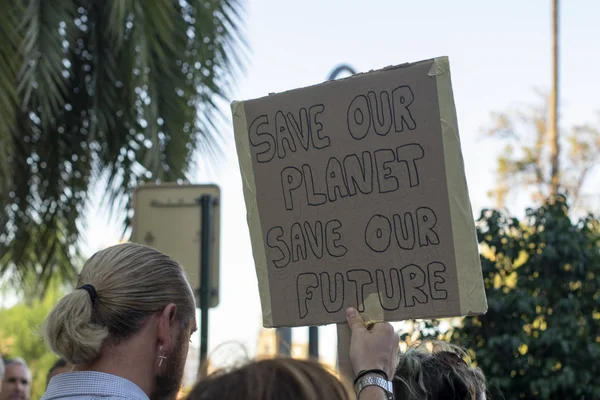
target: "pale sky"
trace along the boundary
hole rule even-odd
[[[261,97],[271,93],[323,82],[337,64],[348,63],[360,72],[440,56],[449,56],[465,166],[474,213],[494,205],[485,193],[494,186],[495,157],[502,146],[497,142],[483,137],[483,129],[490,121],[490,112],[537,100],[533,89],[549,90],[551,81],[551,0],[506,0],[502,1],[458,0],[409,1],[405,0],[307,0],[294,2],[277,0],[250,0],[247,9],[247,38],[251,48],[250,65],[232,99],[240,100]],[[221,281],[220,305],[210,312],[209,351],[228,341],[241,342],[252,354],[261,324],[260,304],[246,220],[246,214],[232,128],[227,126],[222,134],[230,139],[227,154],[213,175],[198,170],[195,183],[217,183],[222,190]],[[594,122],[600,105],[597,99],[600,87],[597,71],[600,59],[600,25],[596,22],[600,12],[600,3],[596,0],[572,0],[561,2],[561,124],[565,127],[575,123]],[[106,222],[102,212],[92,205],[88,217],[87,251],[91,253],[118,242],[121,228]],[[329,361],[335,358],[335,327],[321,328],[321,351]],[[306,340],[306,328],[294,329],[295,340]],[[229,108],[225,104],[224,111],[229,115]]]

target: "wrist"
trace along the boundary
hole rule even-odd
[[[388,380],[387,375],[383,370],[365,370],[359,372],[359,373],[354,381],[354,389],[357,399],[385,399],[387,400],[394,399],[393,386],[392,381]]]
[[[371,375],[379,376],[383,378],[387,381],[389,381],[390,380],[388,375],[384,370],[380,369],[370,369],[366,370],[362,370],[357,373],[353,383],[355,386],[361,377]]]
[[[357,396],[357,400],[388,400],[387,394],[382,388],[375,386],[368,386],[361,391]]]
[[[361,368],[354,368],[355,379],[359,376],[361,372],[368,371],[375,371],[379,372],[381,376],[388,380],[392,380],[395,374],[395,369],[391,369],[386,366],[376,366],[372,364],[368,364],[370,365],[365,365]]]

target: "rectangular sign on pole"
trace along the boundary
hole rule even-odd
[[[202,196],[209,195],[218,200],[220,196],[220,188],[215,185],[199,185],[168,183],[155,184],[147,183],[135,188],[133,200],[134,215],[132,225],[132,242],[143,244],[154,248],[168,255],[182,265],[189,281],[197,296],[197,305],[200,306],[199,290],[200,286],[200,279],[202,207],[199,200]],[[218,201],[214,206],[210,243],[211,243],[210,278],[210,296],[209,307],[216,307],[219,302],[219,285],[220,207]]]
[[[232,104],[234,127],[263,312],[263,324],[267,327],[316,325],[345,322],[345,307],[354,306],[374,320],[387,321],[468,315],[484,313],[487,309],[474,222],[466,182],[451,84],[448,58],[444,57],[411,64],[405,64],[322,84]]]

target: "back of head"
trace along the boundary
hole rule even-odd
[[[227,373],[217,373],[196,384],[188,396],[187,400],[211,400],[215,399],[232,400],[273,400],[277,399],[298,400],[324,399],[331,400],[348,400],[352,398],[351,391],[327,369],[318,363],[311,361],[291,359],[274,359],[254,362],[238,369]]]
[[[51,367],[48,372],[47,379],[47,384],[48,384],[52,377],[61,372],[68,369],[68,365],[70,365],[65,360],[61,358],[56,361]]]
[[[444,342],[432,342],[423,343],[417,347],[411,348],[401,356],[394,380],[394,390],[396,398],[410,400],[485,400],[486,387],[485,378],[480,369],[471,367],[465,360],[467,356],[466,352],[460,348]]]
[[[148,247],[131,243],[110,247],[95,254],[86,262],[78,280],[77,289],[63,297],[47,317],[44,334],[47,342],[54,352],[71,364],[80,364],[93,362],[100,357],[103,346],[118,344],[140,331],[148,316],[160,311],[171,302],[177,306],[177,317],[183,323],[188,324],[195,316],[195,304],[193,294],[181,266],[165,254]]]

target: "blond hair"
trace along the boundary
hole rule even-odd
[[[95,254],[86,262],[77,282],[77,289],[63,297],[47,317],[44,328],[44,336],[50,348],[58,355],[73,364],[89,363],[98,360],[104,345],[114,345],[128,338],[140,330],[148,316],[163,309],[171,302],[177,306],[177,317],[182,324],[188,324],[195,316],[195,305],[194,296],[181,266],[165,254],[146,246],[130,243],[110,247]],[[92,285],[96,291],[95,296],[80,287],[84,285]]]
[[[331,400],[349,400],[354,397],[347,383],[341,381],[329,370],[317,362],[287,358],[279,358],[252,362],[242,367],[229,372],[224,371],[216,372],[204,380],[198,382],[188,395],[187,400],[237,400],[241,399],[248,400],[279,399],[300,400],[326,399]]]
[[[439,341],[425,341],[419,345],[408,349],[405,353],[400,356],[400,361],[394,377],[394,390],[396,398],[400,398],[408,400],[485,400],[486,386],[485,377],[481,370],[470,365],[471,361],[464,349],[448,343]]]

